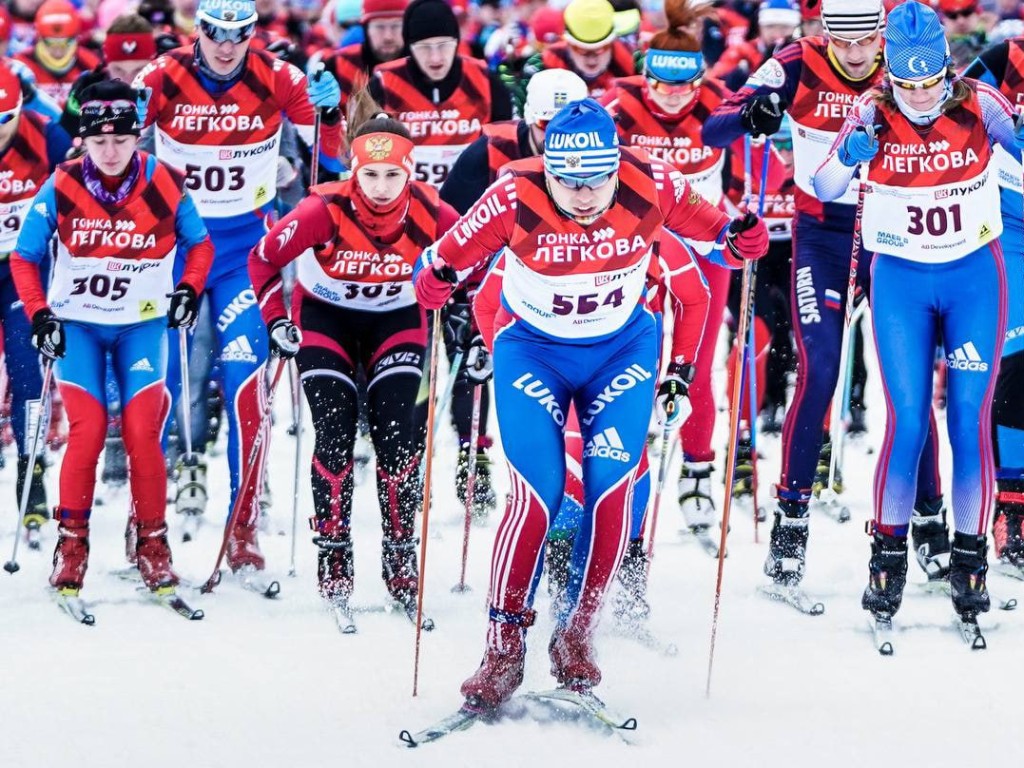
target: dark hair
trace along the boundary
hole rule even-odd
[[[349,101],[347,116],[348,128],[346,138],[348,145],[358,136],[379,132],[396,134],[411,141],[411,135],[407,127],[401,122],[386,114],[369,93],[365,86],[355,89]]]
[[[152,34],[154,30],[152,24],[145,18],[137,13],[126,13],[115,18],[107,30],[107,34]]]

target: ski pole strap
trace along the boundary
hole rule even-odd
[[[489,617],[491,621],[523,627],[529,627],[534,624],[536,616],[536,612],[529,609],[519,613],[504,611],[492,606],[489,610]]]

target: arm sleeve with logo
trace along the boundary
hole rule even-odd
[[[276,93],[285,116],[294,124],[300,137],[312,151],[315,110],[306,91],[306,76],[293,65],[279,61],[274,66],[281,65],[275,72]],[[340,121],[330,124],[322,121],[320,135],[320,164],[324,169],[333,173],[339,173],[342,169],[340,161],[341,149]]]
[[[659,203],[664,217],[664,226],[685,240],[716,244],[707,258],[714,263],[731,268],[739,267],[741,263],[721,247],[730,221],[727,215],[696,192],[680,172],[662,161],[652,159],[651,166],[656,179],[661,178],[658,184]]]
[[[742,124],[740,115],[742,107],[753,97],[777,93],[783,104],[790,104],[794,100],[802,69],[802,50],[798,42],[787,46],[764,62],[741,89],[727,99],[713,111],[702,127],[702,140],[709,146],[726,147],[746,132]]]
[[[288,316],[283,295],[283,285],[279,271],[315,244],[332,242],[334,235],[334,224],[326,203],[319,194],[312,194],[301,202],[298,206],[277,222],[250,252],[248,263],[249,274],[263,318],[268,325],[275,320]]]
[[[56,212],[57,208],[53,175],[44,184],[34,199],[22,227],[15,250],[10,257],[11,271],[19,297],[23,303],[26,314],[31,321],[37,311],[47,307],[46,293],[41,281],[39,265],[44,258],[49,258],[49,244],[57,228]]]
[[[691,250],[672,233],[666,231],[660,240],[659,259],[662,280],[672,297],[674,323],[671,344],[671,361],[681,364],[693,362],[704,333],[709,311],[710,291]]]
[[[816,196],[823,202],[829,202],[837,199],[845,193],[851,180],[857,171],[857,166],[850,167],[843,164],[839,159],[839,149],[848,136],[859,127],[873,124],[875,113],[875,107],[870,94],[865,94],[856,101],[847,116],[842,127],[825,160],[815,173],[813,183]]]

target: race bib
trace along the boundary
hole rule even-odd
[[[157,157],[185,175],[185,185],[202,218],[224,218],[251,213],[273,201],[276,195],[277,162],[281,133],[280,129],[271,137],[259,143],[239,145],[196,145],[177,142],[157,127],[155,132]]]
[[[387,254],[371,262],[340,259],[336,263],[340,266],[337,277],[328,274],[313,253],[312,249],[306,249],[297,261],[297,280],[308,293],[332,305],[372,312],[381,312],[409,306],[417,303],[412,282],[412,266],[395,254]]]
[[[413,151],[414,167],[413,180],[427,183],[436,188],[440,188],[446,180],[451,169],[468,144],[447,144],[445,145],[417,145]]]
[[[9,203],[0,204],[0,254],[8,254],[15,249],[18,237],[25,217],[34,198],[30,197],[25,199]]]
[[[813,178],[817,170],[824,162],[832,145],[837,137],[836,133],[808,128],[793,120],[793,137],[794,181],[799,188],[812,197],[817,198],[813,186]],[[832,202],[852,205],[856,204],[858,182],[852,179],[844,194]]]

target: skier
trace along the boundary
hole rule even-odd
[[[870,184],[863,204],[863,248],[875,252],[871,291],[875,333],[888,417],[875,477],[873,539],[868,582],[861,604],[877,617],[890,618],[899,609],[906,578],[909,524],[914,501],[918,460],[928,432],[934,347],[941,339],[949,369],[948,429],[953,455],[952,505],[955,524],[949,574],[953,606],[965,622],[988,610],[986,525],[993,494],[991,408],[1006,321],[1006,279],[999,239],[1003,226],[998,210],[997,172],[989,166],[995,142],[1016,156],[1024,145],[1024,128],[1015,133],[1011,105],[992,87],[956,76],[938,15],[919,3],[906,3],[891,11],[885,31],[885,83],[858,99],[814,180],[814,191],[826,203],[844,194],[859,164],[868,163]]]
[[[165,389],[168,327],[188,327],[196,318],[196,295],[202,291],[214,252],[204,225],[185,190],[185,178],[136,148],[143,119],[137,108],[135,89],[115,80],[96,84],[83,91],[79,133],[86,149],[85,157],[62,164],[35,196],[10,264],[25,312],[32,322],[32,342],[44,357],[57,362],[55,370],[71,426],[60,475],[59,533],[50,585],[73,595],[81,589],[88,562],[89,530],[96,466],[106,432],[106,354],[111,351],[124,405],[124,434],[130,461],[130,478],[138,535],[137,562],[144,585],[163,596],[173,592],[178,579],[172,567],[165,520],[166,475],[159,438],[169,409]],[[57,236],[57,256],[48,293],[42,287],[40,264],[50,256],[50,240]],[[185,260],[176,284],[171,275],[180,254]]]
[[[777,506],[764,572],[779,585],[796,586],[804,575],[812,486],[826,484],[831,448],[821,431],[837,381],[855,213],[856,187],[853,183],[842,197],[823,204],[815,195],[810,180],[842,125],[843,118],[856,98],[881,80],[881,31],[884,13],[881,0],[824,0],[821,15],[826,34],[823,38],[803,38],[770,57],[741,90],[722,105],[706,121],[702,135],[709,144],[726,146],[745,133],[770,135],[779,130],[785,110],[793,123],[795,195],[792,322],[798,353],[797,384],[783,430],[783,464],[777,491]],[[929,448],[922,452],[913,529],[915,551],[926,545],[929,553],[925,564],[930,578],[943,579],[948,571],[949,537],[940,491],[935,436],[930,431]],[[858,263],[858,284],[866,288],[870,273],[870,256],[865,253]]]
[[[733,222],[701,198],[672,167],[632,148],[620,151],[613,119],[597,102],[588,99],[571,103],[553,118],[546,129],[544,157],[519,161],[510,176],[500,178],[465,216],[417,261],[414,278],[420,303],[432,310],[444,305],[461,277],[507,247],[494,359],[498,419],[512,480],[512,493],[495,539],[486,652],[479,670],[462,685],[467,707],[478,712],[492,710],[509,698],[523,679],[526,628],[533,623],[532,601],[550,517],[562,502],[565,479],[564,417],[572,400],[580,405],[583,438],[586,511],[576,545],[580,571],[573,570],[567,610],[560,618],[549,648],[553,672],[560,684],[586,690],[599,683],[602,675],[593,655],[592,638],[605,593],[625,551],[630,531],[630,498],[654,397],[658,345],[654,318],[644,304],[645,283],[652,246],[663,224],[684,237],[716,243],[723,262],[733,264],[763,255],[768,233],[756,216]],[[682,414],[691,367],[672,363],[658,391],[661,404],[675,403]]]
[[[993,436],[997,491],[993,530],[995,553],[1009,574],[1024,574],[1024,424],[1024,287],[1024,231],[1022,189],[1022,169],[1019,154],[1009,155],[998,146],[993,149],[999,166],[1000,201],[1003,224],[1001,239],[1007,275],[1008,297],[1008,320],[993,405]],[[997,87],[1019,113],[1024,102],[1024,38],[1014,38],[990,47],[966,69],[964,75]]]
[[[261,374],[267,353],[267,338],[247,271],[248,253],[264,232],[274,201],[281,167],[291,162],[279,155],[282,119],[287,116],[308,146],[313,140],[314,107],[324,110],[320,149],[321,167],[335,173],[339,168],[339,86],[328,72],[307,80],[301,71],[263,51],[248,50],[257,17],[253,0],[202,0],[196,15],[199,31],[195,44],[161,56],[139,75],[135,86],[151,89],[147,123],[155,126],[156,156],[186,175],[186,186],[195,193],[196,206],[208,226],[217,254],[209,282],[210,311],[216,322],[217,355],[220,359],[228,419],[228,454],[231,478],[231,505],[239,493],[244,494],[228,546],[227,561],[232,570],[263,570],[265,563],[257,541],[257,489],[262,488],[262,476],[255,477],[251,488],[240,489],[242,465],[250,453],[260,420]],[[201,456],[197,464],[180,468],[179,487],[202,498],[185,500],[190,506],[205,505],[206,494],[193,489],[205,489],[206,465]],[[175,400],[180,387],[180,361],[175,353],[168,362],[168,384]],[[172,334],[172,348],[176,348],[177,335]]]
[[[0,218],[0,317],[2,321],[3,347],[12,398],[11,420],[18,453],[16,503],[20,504],[22,489],[27,477],[31,476],[28,503],[23,520],[31,544],[35,542],[39,529],[49,517],[44,481],[45,463],[40,457],[31,457],[31,436],[28,430],[28,415],[32,403],[37,405],[42,386],[38,357],[31,345],[31,328],[18,301],[8,256],[13,251],[34,196],[70,148],[69,137],[58,125],[24,108],[20,81],[16,75],[4,65],[0,65],[0,173],[7,182],[0,186],[0,204],[4,213]],[[48,282],[49,259],[40,264],[41,281]]]
[[[62,108],[67,99],[72,84],[81,74],[99,66],[99,60],[95,53],[78,45],[77,38],[81,29],[81,20],[74,5],[66,0],[48,0],[39,7],[35,17],[35,27],[38,37],[32,49],[17,54],[14,58],[30,69],[35,76],[37,87],[51,98]]]
[[[422,424],[415,411],[427,338],[425,313],[416,301],[411,280],[413,264],[420,252],[451,227],[458,216],[427,183],[411,181],[413,145],[406,127],[382,114],[367,121],[351,120],[356,129],[351,145],[353,176],[343,181],[314,187],[310,196],[276,224],[250,253],[249,269],[274,352],[284,357],[296,356],[316,433],[311,475],[316,515],[311,520],[318,549],[320,595],[344,610],[353,589],[354,572],[351,533],[353,457],[358,411],[355,378],[358,365],[366,370],[370,431],[377,457],[377,487],[383,531],[382,572],[390,595],[415,616],[418,578],[416,560],[415,515],[423,497],[418,470],[423,448]],[[281,269],[298,258],[297,283],[290,320],[282,294]],[[358,95],[352,106],[362,110]]]

